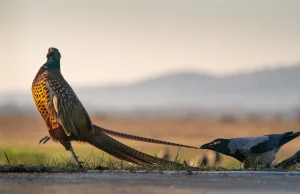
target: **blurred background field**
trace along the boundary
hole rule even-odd
[[[229,118],[190,118],[165,118],[145,117],[141,116],[137,117],[116,117],[92,116],[93,122],[101,126],[118,131],[143,136],[197,146],[212,140],[218,137],[230,138],[231,137],[254,136],[272,133],[280,133],[291,130],[296,131],[300,129],[300,121],[291,119],[280,120],[272,119],[259,119],[253,120]],[[15,163],[38,164],[42,161],[44,163],[56,161],[62,161],[67,159],[71,159],[71,154],[65,150],[60,144],[50,141],[43,145],[38,145],[38,141],[47,134],[45,124],[39,116],[14,115],[5,116],[1,115],[0,120],[1,131],[0,134],[0,163],[7,163],[4,153],[5,152],[11,161]],[[159,155],[163,148],[168,148],[170,152],[170,159],[174,159],[179,148],[170,146],[156,145],[117,138],[122,142],[132,147],[153,155]],[[110,161],[109,156],[87,144],[73,143],[76,151],[83,161],[92,154],[96,158],[103,158],[103,153],[105,161]],[[179,152],[179,159],[189,160],[193,165],[193,160],[200,158],[207,152],[211,165],[216,154],[210,151],[181,148]],[[290,156],[299,150],[300,139],[298,138],[283,147],[279,153],[277,158],[280,160]],[[239,162],[223,155],[220,165],[224,167],[237,167]]]

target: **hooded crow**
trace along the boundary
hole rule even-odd
[[[204,149],[213,150],[232,157],[238,160],[243,163],[245,168],[252,166],[259,165],[264,165],[268,167],[271,165],[277,153],[282,146],[300,135],[300,132],[286,132],[282,134],[273,134],[261,136],[240,138],[224,139],[220,138],[216,139],[209,143],[203,145],[199,148]]]

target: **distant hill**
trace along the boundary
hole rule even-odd
[[[271,69],[267,69],[251,72],[245,72],[232,75],[222,76],[218,76],[196,72],[182,72],[154,77],[126,85],[118,85],[102,87],[94,87],[74,88],[79,97],[88,110],[94,112],[144,112],[151,111],[156,112],[178,114],[178,115],[189,112],[198,113],[220,113],[241,114],[245,112],[251,113],[268,112],[278,113],[295,111],[300,105],[300,65],[297,66]],[[28,90],[28,94],[3,94],[0,98],[0,105],[5,106],[13,106],[15,105],[25,110],[35,109],[31,98],[31,94]]]

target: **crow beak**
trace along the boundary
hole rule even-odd
[[[211,146],[208,144],[204,144],[199,148],[202,149],[207,149]]]

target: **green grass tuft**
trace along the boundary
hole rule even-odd
[[[203,166],[187,168],[182,165],[164,164],[166,165],[142,165],[140,166],[131,164],[125,161],[122,161],[114,158],[97,150],[92,149],[88,154],[85,149],[85,152],[78,151],[79,159],[82,163],[83,169],[113,169],[135,171],[141,170],[145,170],[149,172],[153,171],[174,170],[183,170],[190,171],[188,170],[196,171],[194,170],[205,171],[224,171],[228,170],[239,171],[244,170],[242,164],[233,161],[231,167],[226,169],[222,167],[208,166]],[[12,148],[8,148],[0,152],[0,164],[17,164],[41,166],[52,167],[71,168],[73,169],[78,167],[76,163],[70,154],[64,150],[59,151],[55,149],[50,151],[45,152],[44,149]],[[286,169],[280,168],[273,168],[275,167],[267,168],[262,165],[258,165],[253,168],[246,169],[252,171],[300,171],[299,168]],[[182,164],[186,160],[178,157],[180,149],[179,148],[176,156],[173,161],[173,162]]]

